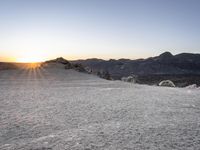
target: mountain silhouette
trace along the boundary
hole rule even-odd
[[[89,67],[95,72],[101,70],[105,70],[109,72],[113,79],[119,79],[124,76],[127,76],[132,74],[137,75],[161,75],[166,74],[170,75],[191,74],[199,74],[200,76],[200,54],[182,53],[181,54],[173,55],[169,52],[164,52],[158,56],[145,59],[138,59],[134,60],[126,59],[121,59],[117,60],[113,59],[108,60],[96,59],[77,60],[76,63],[80,63],[85,66]]]

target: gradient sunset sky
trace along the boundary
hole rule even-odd
[[[128,58],[132,59],[157,55],[165,51],[169,51],[175,54],[183,52],[196,53],[200,53],[200,0],[0,0],[0,61],[41,61],[61,56],[71,60],[73,59],[98,58],[108,59],[111,58]]]

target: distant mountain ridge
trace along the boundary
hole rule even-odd
[[[145,59],[138,59],[134,60],[126,59],[121,59],[117,60],[113,59],[107,60],[98,59],[94,58],[95,59],[78,60],[71,62],[74,63],[79,63],[85,66],[90,68],[95,72],[99,71],[100,70],[105,70],[109,72],[112,78],[116,79],[120,79],[121,77],[131,75],[131,74],[138,75],[174,75],[193,74],[197,75],[198,73],[200,76],[200,54],[184,53],[173,55],[169,52],[164,52],[158,56],[152,57]]]
[[[41,63],[34,65],[34,68],[41,67],[61,67],[64,69],[72,69],[77,71],[96,75],[102,78],[109,80],[118,80],[123,77],[127,77],[133,75],[136,83],[142,84],[157,85],[163,80],[170,80],[174,82],[177,87],[183,87],[194,84],[200,86],[200,54],[183,53],[175,55],[173,55],[169,52],[165,52],[156,57],[152,57],[145,59],[138,59],[134,60],[126,59],[122,59],[114,60],[116,59],[105,60],[96,58],[83,60],[69,61],[61,57]],[[17,69],[33,69],[32,63],[6,63],[0,62],[0,70]]]

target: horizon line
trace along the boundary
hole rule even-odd
[[[73,59],[68,59],[64,56],[59,56],[52,58],[47,59],[43,61],[13,61],[15,60],[11,61],[13,60],[9,61],[1,61],[0,59],[0,63],[41,63],[46,62],[46,61],[55,59],[59,58],[63,58],[69,61],[85,60],[93,59],[106,60],[104,61],[115,60],[125,59],[128,60],[135,60],[146,59],[159,56],[160,55],[167,52],[171,53],[174,56],[181,54],[200,54],[200,53],[193,53],[185,52],[174,54],[173,54],[169,51],[164,51],[166,52],[161,53],[158,55],[146,57],[140,58],[129,58],[125,57],[117,58],[107,58],[109,59],[94,57],[81,58]],[[7,58],[10,59],[12,58]],[[4,59],[6,59],[5,57]]]

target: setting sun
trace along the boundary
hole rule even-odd
[[[30,52],[27,54],[25,54],[21,56],[18,58],[16,58],[17,63],[18,62],[29,63],[33,63],[45,61],[45,57],[44,56],[41,52],[35,51],[34,52]]]
[[[22,62],[26,63],[31,62],[32,63],[45,61],[41,58],[28,57],[26,58],[19,58],[18,57],[17,62]]]

